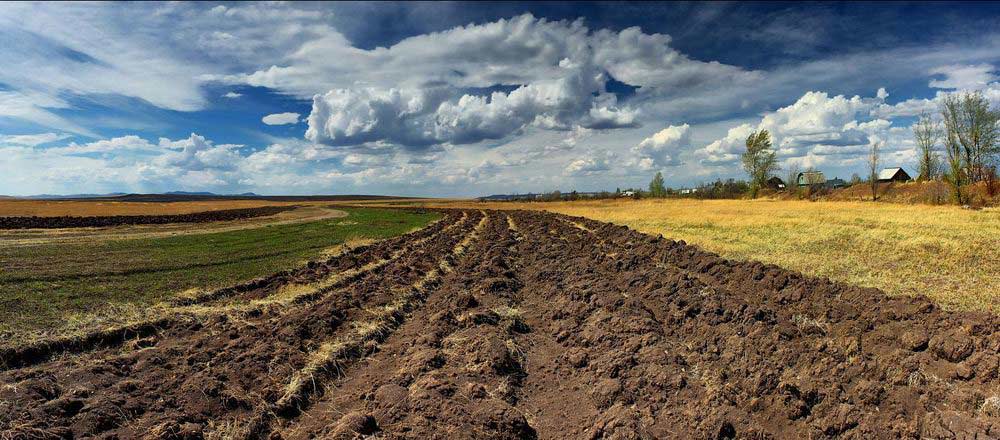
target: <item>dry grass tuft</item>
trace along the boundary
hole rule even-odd
[[[980,412],[987,416],[992,417],[1000,417],[1000,396],[991,396],[984,401],[980,408]]]
[[[499,317],[500,324],[507,333],[525,332],[529,329],[520,310],[516,308],[508,306],[499,306],[491,310]]]

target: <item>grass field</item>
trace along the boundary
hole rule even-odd
[[[751,259],[775,264],[809,274],[860,285],[879,288],[892,295],[925,294],[947,308],[1000,311],[1000,209],[974,211],[956,207],[862,202],[841,202],[713,200],[670,199],[666,200],[618,200],[539,203],[498,203],[452,202],[443,205],[506,209],[541,209],[627,225],[640,231],[686,241],[733,259]]]
[[[188,289],[220,287],[276,272],[318,257],[331,248],[353,239],[378,239],[398,235],[420,227],[438,217],[436,213],[418,213],[362,208],[344,208],[350,216],[306,223],[271,225],[258,228],[215,233],[184,235],[162,238],[45,244],[29,246],[11,246],[0,249],[0,315],[0,337],[58,328],[62,325],[99,320],[124,309],[152,304]]]

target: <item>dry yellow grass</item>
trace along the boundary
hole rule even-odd
[[[534,203],[503,203],[447,202],[432,205],[506,209],[540,209],[626,225],[643,232],[684,240],[729,258],[745,260],[750,259],[776,264],[801,272],[859,285],[879,288],[892,295],[925,294],[947,308],[1000,311],[1000,209],[974,211],[956,207],[862,202],[841,202],[713,200],[670,199],[666,200],[618,200]]]

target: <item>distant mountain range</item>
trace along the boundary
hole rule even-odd
[[[71,194],[65,195],[43,194],[19,197],[16,198],[33,199],[64,199],[85,198],[108,197],[112,197],[125,195],[127,193],[109,193],[107,194]]]
[[[105,198],[125,196],[130,194],[121,192],[98,194],[69,194],[65,195],[47,194],[42,194],[16,197],[12,196],[4,196],[0,195],[0,198],[40,199],[48,199],[50,200],[65,199]],[[260,195],[250,192],[236,194],[222,195],[210,192],[197,192],[175,191],[171,191],[162,194],[166,195],[183,196],[233,196],[256,197]]]

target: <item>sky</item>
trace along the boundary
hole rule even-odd
[[[368,3],[0,3],[0,195],[191,191],[272,194],[373,194],[455,197],[562,190],[595,191],[644,186],[659,170],[669,187],[687,187],[721,178],[745,178],[738,160],[748,133],[769,129],[782,169],[816,167],[830,178],[864,174],[865,154],[873,142],[882,145],[884,165],[914,170],[916,159],[910,126],[921,112],[935,113],[943,96],[960,91],[979,90],[995,105],[1000,105],[1000,4],[978,3]]]

